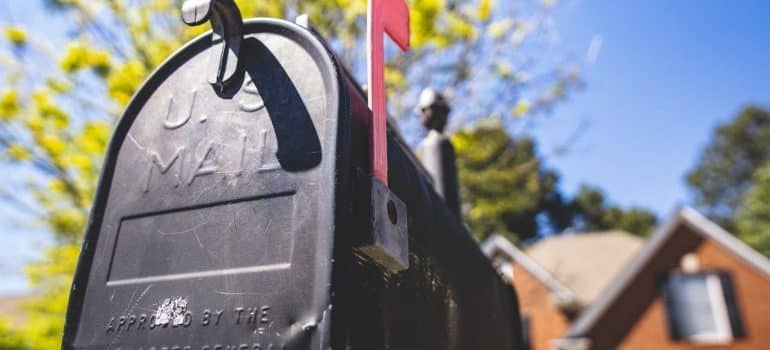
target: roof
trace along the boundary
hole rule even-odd
[[[667,224],[654,233],[643,247],[624,268],[598,298],[577,319],[567,333],[568,337],[579,337],[586,334],[601,317],[608,311],[610,307],[623,292],[627,286],[633,282],[648,263],[655,257],[657,252],[664,248],[663,245],[683,226],[700,235],[712,241],[737,257],[770,280],[770,261],[766,258],[714,223],[709,220],[692,208],[685,207],[674,214]]]
[[[577,301],[577,295],[569,288],[563,284],[524,253],[508,240],[502,236],[496,234],[485,240],[481,245],[481,249],[488,257],[492,257],[496,250],[505,254],[540,281],[560,300],[566,302],[570,302]]]
[[[587,233],[554,235],[541,240],[526,251],[530,258],[575,293],[582,305],[587,305],[593,302],[610,283],[616,275],[643,245],[643,239],[623,231],[606,231]]]

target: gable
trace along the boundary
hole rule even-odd
[[[595,349],[613,349],[629,332],[634,323],[659,296],[659,280],[661,272],[673,270],[678,266],[682,256],[689,252],[694,251],[703,239],[682,227],[681,230],[664,242],[665,249],[657,250],[647,263],[637,273],[634,279],[630,280],[613,300],[606,306],[605,311],[587,331],[578,333],[582,336],[590,338]],[[575,328],[581,325],[581,321],[594,310],[595,303],[581,315],[567,334],[571,336],[576,335]]]
[[[667,225],[653,235],[639,253],[595,303],[588,308],[578,319],[568,333],[568,337],[587,337],[591,339],[596,349],[615,348],[631,330],[637,320],[641,319],[653,304],[659,300],[660,280],[662,273],[678,269],[683,255],[692,252],[700,252],[703,247],[709,247],[703,261],[702,268],[724,268],[733,271],[740,271],[741,275],[753,276],[754,281],[758,280],[770,285],[770,263],[763,257],[746,246],[731,235],[706,219],[692,209],[684,208]],[[665,322],[659,325],[665,330]],[[714,261],[715,257],[723,257]]]
[[[699,263],[699,271],[708,272],[723,272],[728,274],[731,279],[738,311],[745,337],[723,344],[731,349],[753,349],[764,348],[770,341],[770,335],[766,330],[770,314],[770,301],[767,297],[770,293],[770,280],[751,266],[747,264],[739,257],[710,239],[702,239],[692,254],[698,257]],[[609,348],[624,349],[652,348],[657,349],[677,349],[690,348],[694,344],[684,341],[678,342],[671,340],[667,325],[666,307],[662,297],[656,297],[633,323],[631,327],[617,345]],[[622,305],[610,313],[622,313]],[[606,344],[603,340],[597,339],[597,344]]]

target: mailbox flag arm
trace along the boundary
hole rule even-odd
[[[369,88],[368,99],[369,107],[372,111],[372,121],[370,125],[372,172],[384,185],[388,186],[388,166],[386,128],[387,122],[386,99],[384,76],[384,45],[383,41],[385,32],[403,50],[407,50],[410,45],[409,13],[408,8],[404,0],[369,0],[368,4],[367,25],[367,61]]]

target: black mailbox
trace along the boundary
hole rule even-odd
[[[388,131],[390,190],[404,203],[382,206],[390,223],[408,231],[408,242],[394,242],[408,248],[407,269],[394,272],[367,254],[378,209],[369,173],[368,110],[362,92],[316,34],[306,27],[280,20],[257,19],[245,21],[237,53],[238,65],[225,85],[211,70],[210,53],[218,49],[210,33],[196,39],[174,54],[143,84],[118,123],[105,162],[71,294],[64,336],[64,349],[179,350],[351,349],[513,349],[519,341],[516,300],[511,288],[503,283],[454,215],[433,190],[428,177],[395,131]]]

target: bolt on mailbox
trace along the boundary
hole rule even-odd
[[[306,20],[298,24],[278,19],[242,19],[233,0],[191,0],[184,3],[183,20],[192,25],[211,20],[213,31],[194,39],[163,63],[136,93],[117,125],[106,157],[70,297],[63,342],[63,349],[169,350],[358,349],[515,349],[519,341],[517,304],[513,290],[502,282],[457,218],[434,191],[430,178],[394,129],[384,129],[388,177],[384,181],[374,176],[372,147],[373,117],[362,91]]]

